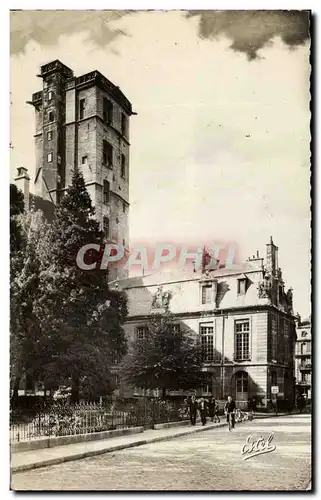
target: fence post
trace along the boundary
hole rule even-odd
[[[41,414],[39,409],[38,420],[38,433],[40,437],[41,434]]]

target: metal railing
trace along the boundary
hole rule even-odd
[[[115,404],[106,404],[88,403],[76,405],[62,404],[44,408],[37,412],[29,410],[11,413],[10,424],[10,442],[29,441],[35,439],[62,436],[67,436],[92,433],[120,429],[124,429],[138,426],[151,427],[156,424],[188,419],[188,415],[182,403],[177,404],[156,400],[144,400],[120,405],[119,409]]]

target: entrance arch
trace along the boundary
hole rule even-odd
[[[247,403],[249,396],[249,377],[247,372],[243,371],[239,371],[235,373],[234,378],[234,386],[235,400],[238,401],[246,401]]]

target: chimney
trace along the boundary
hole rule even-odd
[[[270,243],[265,246],[267,246],[266,257],[266,267],[267,271],[271,273],[273,277],[274,276],[278,268],[278,248],[274,243],[272,237],[270,237]]]
[[[30,178],[28,174],[28,170],[26,168],[22,167],[18,167],[17,170],[17,177],[14,179],[17,186],[22,192],[24,196],[24,199],[25,211],[28,211],[30,207],[29,206],[29,188]]]

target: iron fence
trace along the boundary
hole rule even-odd
[[[29,441],[35,439],[62,436],[67,436],[92,433],[120,429],[124,429],[138,426],[151,427],[156,424],[188,419],[188,415],[183,404],[174,403],[156,400],[143,400],[134,402],[108,403],[101,404],[93,403],[86,403],[75,405],[66,404],[52,405],[37,412],[30,410],[26,410],[18,412],[11,412],[10,425],[10,442]]]

